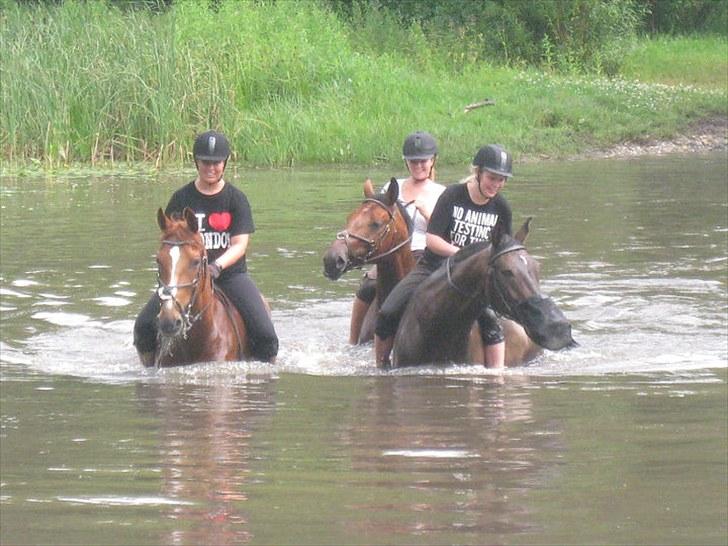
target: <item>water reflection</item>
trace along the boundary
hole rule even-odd
[[[161,469],[161,496],[181,501],[161,508],[165,517],[179,522],[159,541],[164,544],[212,544],[224,546],[248,543],[251,538],[244,506],[247,499],[246,486],[250,473],[251,443],[254,430],[264,425],[274,408],[274,381],[266,378],[236,385],[218,384],[207,386],[166,383],[136,385],[136,397],[140,411],[159,419],[159,458]]]
[[[556,469],[554,464],[563,450],[558,423],[541,421],[535,416],[528,377],[448,378],[400,377],[376,379],[366,398],[356,405],[354,422],[344,432],[354,448],[353,467],[358,474],[373,477],[373,486],[380,489],[374,498],[348,507],[359,516],[348,525],[353,533],[411,536],[428,535],[426,542],[447,543],[453,540],[461,544],[465,536],[476,543],[488,537],[534,530],[525,492],[535,487],[542,487]]]

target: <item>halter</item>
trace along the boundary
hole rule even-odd
[[[187,334],[195,322],[199,320],[209,306],[209,304],[195,315],[190,314],[195,304],[198,293],[197,289],[204,270],[207,264],[207,256],[203,255],[202,260],[197,270],[195,277],[192,282],[175,285],[168,285],[164,283],[157,272],[158,286],[157,294],[161,301],[172,300],[182,318],[183,324],[182,335],[184,339],[187,339]],[[172,292],[181,288],[192,288],[192,295],[187,306],[183,308]],[[174,247],[180,247],[194,242],[187,240],[180,241],[162,240],[162,244]]]
[[[506,308],[506,315],[512,318],[516,315],[513,314],[513,307],[508,303],[507,299],[504,295],[505,292],[499,284],[494,274],[494,269],[490,266],[487,277],[487,285],[493,288]],[[446,263],[446,272],[448,285],[464,297],[469,298],[473,296],[457,285],[452,278],[452,266],[453,268],[452,256],[448,256]],[[492,267],[496,260],[506,254],[516,251],[525,249],[525,245],[517,244],[501,250],[497,252],[490,257],[488,263]]]
[[[391,211],[385,204],[378,200],[373,198],[365,198],[362,203],[370,202],[374,203],[383,208],[389,216],[389,220],[385,226],[379,230],[377,239],[368,239],[360,235],[352,233],[346,230],[337,233],[336,239],[345,241],[347,249],[347,255],[349,255],[349,239],[355,239],[367,245],[368,249],[367,254],[362,258],[349,261],[344,272],[354,268],[373,263],[396,252],[411,241],[412,237],[411,234],[408,238],[387,251],[380,254],[374,254],[382,241],[389,233],[395,221],[394,215]]]

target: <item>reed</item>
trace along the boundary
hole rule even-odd
[[[480,144],[497,141],[512,149],[516,155],[567,155],[646,134],[667,136],[695,118],[726,114],[726,87],[705,80],[703,71],[653,72],[645,78],[644,65],[663,52],[685,63],[694,63],[694,56],[676,54],[669,40],[651,42],[641,58],[636,52],[624,78],[587,77],[501,66],[478,60],[472,43],[459,43],[456,30],[444,29],[438,41],[429,40],[417,25],[404,27],[380,14],[367,25],[352,27],[315,1],[279,2],[226,1],[212,11],[203,2],[179,0],[168,11],[122,10],[101,2],[68,0],[59,5],[18,4],[9,0],[0,0],[0,159],[4,166],[35,161],[49,168],[79,162],[95,165],[131,161],[172,168],[188,162],[194,134],[212,127],[229,135],[238,163],[254,166],[293,166],[303,164],[399,164],[399,146],[407,133],[418,128],[430,131],[441,141],[441,162],[459,164],[467,162]],[[724,53],[725,40],[681,44]],[[496,103],[464,114],[465,105],[487,98]]]

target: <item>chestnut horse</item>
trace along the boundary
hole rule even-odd
[[[482,344],[479,337],[473,344],[473,324],[486,305],[523,326],[529,338],[542,347],[554,350],[576,345],[571,335],[571,325],[551,299],[544,296],[540,290],[538,263],[523,246],[529,227],[530,217],[514,237],[496,232],[492,236],[492,243],[475,243],[464,248],[450,258],[418,287],[406,308],[394,340],[392,366],[398,367],[432,363],[438,364],[456,362],[482,362]],[[508,358],[509,344],[513,344],[513,333],[505,330],[507,365],[513,365],[513,352]],[[530,359],[526,354],[521,362]]]
[[[359,344],[371,341],[374,335],[374,324],[378,308],[394,287],[414,266],[415,262],[410,246],[412,226],[408,216],[403,207],[398,201],[399,187],[394,179],[390,182],[387,193],[375,194],[371,180],[367,179],[363,187],[365,199],[348,217],[344,230],[340,231],[324,255],[324,275],[332,280],[336,280],[349,270],[371,264],[377,264],[376,297],[364,320],[358,340]]]
[[[158,319],[157,347],[153,362],[157,366],[171,366],[201,362],[242,360],[250,357],[250,350],[245,325],[239,313],[220,290],[216,290],[207,269],[207,254],[194,212],[186,207],[180,216],[169,217],[159,208],[157,215],[158,224],[162,232],[161,245],[157,253],[158,275],[158,293],[161,303]]]

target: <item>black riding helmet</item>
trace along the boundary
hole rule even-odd
[[[429,133],[422,131],[417,131],[407,136],[403,146],[403,158],[406,160],[418,160],[429,159],[435,156],[438,152],[437,143],[434,137]]]
[[[473,161],[473,165],[479,168],[507,178],[512,176],[512,156],[502,146],[495,144],[480,147]]]
[[[193,146],[193,156],[195,160],[214,161],[227,161],[231,153],[229,143],[226,137],[221,133],[214,131],[207,131],[197,136]]]

